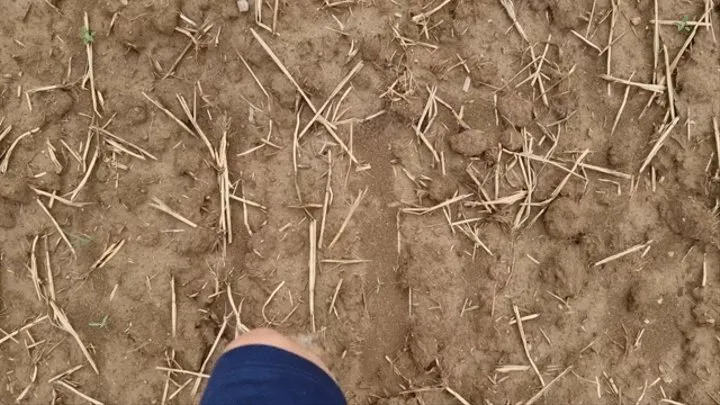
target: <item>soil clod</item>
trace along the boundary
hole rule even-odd
[[[468,129],[452,136],[449,139],[450,146],[453,151],[464,156],[480,156],[487,152],[493,153],[493,148],[497,149],[499,138],[496,134],[473,129]]]
[[[718,246],[719,240],[720,224],[717,217],[713,215],[712,211],[701,202],[693,198],[688,198],[683,200],[678,204],[664,204],[661,208],[662,216],[672,231],[686,238],[714,246]]]
[[[574,200],[567,197],[560,197],[551,203],[544,216],[544,223],[546,232],[551,236],[556,238],[565,239],[573,238],[581,235],[585,230],[585,217],[578,203]]]
[[[498,98],[497,108],[500,115],[509,121],[513,125],[516,127],[525,127],[529,126],[533,119],[533,103],[514,92],[507,92],[500,95]]]

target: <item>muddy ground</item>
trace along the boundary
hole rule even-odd
[[[0,404],[85,404],[82,394],[104,403],[197,404],[204,383],[194,375],[158,370],[157,366],[208,374],[223,346],[245,327],[272,326],[320,350],[352,404],[594,404],[720,404],[720,270],[718,211],[720,188],[713,118],[720,116],[720,53],[715,37],[720,10],[701,0],[658,0],[657,42],[654,1],[517,0],[509,11],[496,0],[404,1],[270,1],[243,14],[231,0],[82,0],[4,1],[0,32],[0,132],[0,152],[7,170],[0,164]],[[155,198],[165,203],[182,221],[153,207]],[[603,74],[634,83],[605,81]],[[315,258],[314,289],[309,280]]]

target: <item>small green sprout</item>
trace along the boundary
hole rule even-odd
[[[88,27],[83,26],[81,29],[81,38],[84,44],[89,45],[87,44],[91,44],[95,41],[95,37],[96,33],[88,28]]]
[[[683,18],[675,23],[677,27],[679,32],[688,32],[692,31],[692,28],[688,25],[689,19],[689,15],[684,15]]]
[[[69,237],[71,239],[71,243],[74,248],[83,248],[91,243],[93,240],[91,237],[85,234],[74,234],[70,232],[66,231],[66,233]]]
[[[101,328],[105,328],[107,325],[107,321],[109,317],[108,315],[104,315],[102,319],[98,322],[92,322],[88,323],[88,326],[92,327]]]

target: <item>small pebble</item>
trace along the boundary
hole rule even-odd
[[[249,2],[246,0],[237,0],[237,5],[240,12],[247,12],[249,9]]]
[[[631,19],[631,23],[635,26],[639,25],[641,22],[641,17],[637,16],[639,17],[634,17]]]

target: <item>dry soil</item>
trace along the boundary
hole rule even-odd
[[[223,346],[243,327],[273,326],[322,352],[351,404],[658,404],[720,404],[720,268],[718,216],[720,189],[713,118],[720,116],[719,10],[708,0],[658,0],[657,42],[653,0],[506,0],[518,20],[497,0],[315,0],[263,2],[260,22],[255,2],[242,14],[233,0],[3,0],[0,28],[0,127],[0,153],[8,168],[0,176],[0,404],[85,404],[82,394],[106,404],[195,404],[204,384],[193,375],[157,370],[157,366],[208,374]],[[152,207],[156,197],[194,227]],[[52,306],[64,311],[77,339],[60,323]],[[294,138],[323,106],[321,115],[295,143]],[[246,202],[221,197],[221,183]],[[609,83],[601,74],[641,84]],[[707,15],[713,28],[691,24]],[[83,367],[54,381],[48,380],[77,366]],[[359,71],[334,92],[359,62]],[[182,110],[178,95],[187,100],[188,114]],[[96,374],[81,348],[98,365]],[[87,11],[91,32],[82,29]]]

